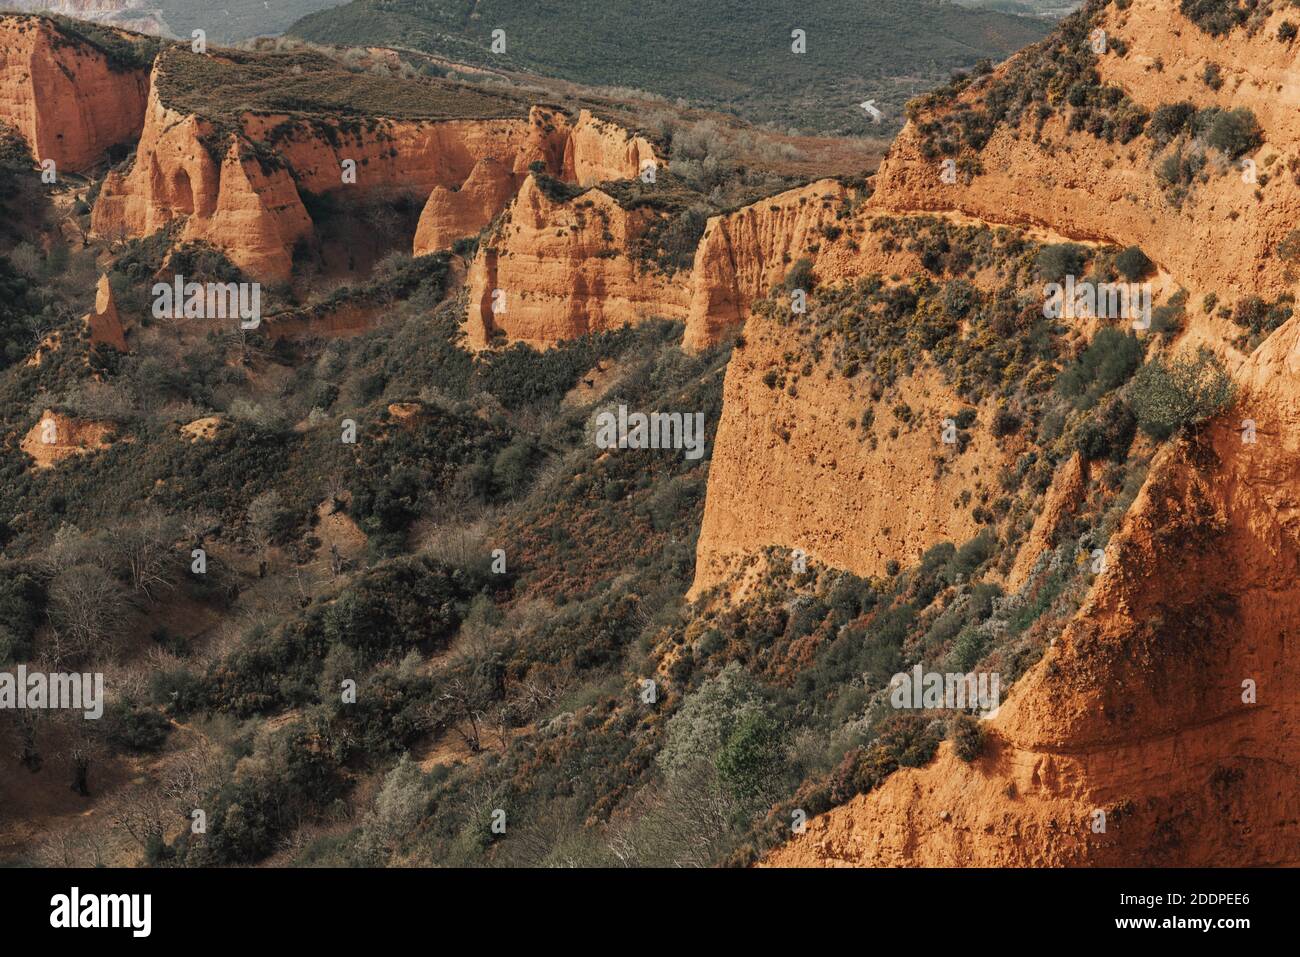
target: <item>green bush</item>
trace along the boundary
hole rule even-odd
[[[1045,245],[1037,255],[1036,264],[1040,278],[1045,282],[1062,282],[1067,275],[1081,276],[1088,256],[1088,247],[1074,243]]]
[[[1138,246],[1130,246],[1121,251],[1116,257],[1115,266],[1122,277],[1129,282],[1135,282],[1148,274],[1154,265]]]
[[[751,804],[767,793],[774,778],[778,775],[782,761],[783,742],[779,726],[763,712],[750,711],[740,718],[717,754],[715,764],[720,782],[735,801],[742,805]]]
[[[1276,255],[1285,262],[1295,262],[1300,261],[1300,230],[1293,229],[1281,240],[1276,248]]]
[[[1159,105],[1156,109],[1147,130],[1150,137],[1162,146],[1176,138],[1188,127],[1197,111],[1195,105],[1185,100],[1175,103]]]
[[[153,753],[161,749],[171,728],[170,723],[166,717],[156,710],[139,706],[129,699],[118,703],[110,709],[109,741],[117,748],[134,753]]]
[[[1075,447],[1086,459],[1095,460],[1109,459],[1116,462],[1123,462],[1136,432],[1136,417],[1127,404],[1118,398],[1112,398],[1107,404],[1099,408],[1080,425],[1075,435]]]
[[[1254,5],[1246,6],[1239,5],[1239,0],[1181,0],[1179,9],[1182,14],[1212,36],[1220,36],[1231,32],[1233,28],[1245,22]]]
[[[984,748],[984,733],[977,719],[967,714],[957,714],[950,719],[948,727],[948,736],[953,742],[955,752],[960,759],[969,763],[979,757]]]
[[[1094,404],[1099,397],[1128,381],[1142,362],[1144,347],[1132,332],[1123,332],[1116,328],[1108,326],[1100,329],[1080,356],[1060,374],[1054,387],[1060,395],[1074,400],[1077,407],[1086,408]]]
[[[45,620],[46,594],[45,586],[41,579],[25,568],[15,564],[0,565],[0,665],[13,661],[25,661],[31,656],[36,631]]]
[[[1170,361],[1157,357],[1139,370],[1131,385],[1128,398],[1141,428],[1154,437],[1162,439],[1208,420],[1230,405],[1235,396],[1235,387],[1221,362],[1209,350],[1201,349],[1195,357],[1184,357]]]
[[[1258,147],[1262,141],[1262,131],[1256,118],[1252,111],[1244,107],[1226,111],[1217,111],[1209,127],[1206,138],[1209,145],[1234,159]]]
[[[800,289],[807,292],[813,289],[816,283],[811,260],[805,257],[795,261],[786,275],[783,287],[789,292]]]

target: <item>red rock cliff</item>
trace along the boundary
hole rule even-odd
[[[59,170],[82,171],[103,160],[109,147],[134,140],[143,125],[149,81],[146,71],[121,67],[90,45],[63,35],[51,20],[38,17],[0,15],[0,118],[14,126],[27,141],[38,162],[52,158]]]
[[[544,346],[589,332],[635,323],[650,317],[684,318],[689,294],[679,279],[658,274],[651,265],[636,258],[637,241],[654,214],[645,209],[626,211],[611,196],[594,187],[572,200],[562,201],[549,198],[533,176],[528,176],[493,235],[481,246],[468,274],[469,309],[466,328],[471,346],[480,349],[497,337]]]
[[[1290,319],[1244,360],[1224,341],[1223,323],[1193,308],[1178,348],[1207,343],[1228,357],[1241,391],[1237,406],[1194,436],[1164,447],[1106,552],[1106,568],[1060,636],[984,724],[989,743],[980,757],[966,764],[946,742],[929,766],[897,771],[875,790],[819,817],[765,860],[775,866],[1300,865],[1300,744],[1293,688],[1300,666],[1289,646],[1300,625],[1300,441],[1291,425],[1300,409],[1300,317]],[[1124,10],[1110,5],[1096,12],[1109,37],[1128,41],[1098,60],[1099,75],[1148,111],[1184,99],[1197,106],[1250,107],[1260,123],[1263,144],[1246,157],[1275,174],[1250,184],[1231,165],[1194,181],[1180,204],[1158,185],[1150,139],[1121,144],[1071,128],[1061,109],[1033,136],[1032,123],[997,126],[978,156],[980,172],[945,184],[937,159],[924,157],[922,127],[908,125],[877,177],[869,211],[954,213],[988,222],[1042,227],[1059,236],[1138,245],[1193,296],[1212,291],[1230,302],[1248,294],[1272,297],[1288,289],[1287,263],[1273,252],[1294,225],[1300,190],[1286,165],[1276,165],[1300,139],[1290,50],[1275,37],[1286,10],[1277,8],[1256,29],[1214,38],[1181,16],[1170,0],[1136,0]],[[743,459],[724,432],[753,433],[761,421],[751,414],[728,426],[726,410],[712,466],[700,556],[707,560],[727,545],[726,524],[746,521],[731,488]],[[781,483],[764,475],[766,501],[799,496],[806,466]],[[842,470],[824,478],[825,498],[846,497],[863,477]],[[876,494],[907,500],[908,486],[888,477]],[[1200,78],[1208,64],[1218,64],[1227,82],[1217,91]],[[816,414],[793,408],[792,431],[815,426]],[[1081,483],[1066,470],[1053,511]],[[784,543],[801,537],[797,522],[766,537]],[[1257,422],[1258,441],[1242,442],[1242,419]],[[752,373],[727,387],[756,394]],[[982,87],[976,83],[960,100],[979,105]],[[851,567],[861,559],[844,552],[829,561]]]

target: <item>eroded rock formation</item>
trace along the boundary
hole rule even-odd
[[[1293,427],[1300,397],[1296,384],[1300,318],[1291,318],[1245,358],[1227,342],[1223,319],[1193,309],[1176,349],[1209,345],[1234,367],[1240,397],[1231,412],[1161,450],[1106,552],[1104,570],[1066,629],[984,723],[987,744],[974,762],[963,762],[947,742],[926,767],[898,770],[876,789],[808,822],[808,830],[766,857],[775,866],[1294,865],[1300,862],[1300,754],[1293,687],[1300,665],[1289,646],[1300,631],[1300,492],[1300,440]],[[1098,58],[1098,73],[1147,110],[1185,99],[1197,107],[1250,107],[1260,124],[1260,146],[1243,157],[1277,174],[1251,183],[1244,163],[1197,180],[1175,202],[1156,180],[1150,139],[1121,143],[1071,128],[1060,109],[1032,136],[1032,123],[994,127],[973,174],[945,183],[938,158],[925,155],[924,114],[904,131],[876,179],[871,209],[896,212],[926,210],[1048,229],[1072,238],[1138,245],[1197,300],[1208,290],[1231,302],[1250,294],[1271,298],[1289,287],[1288,263],[1274,250],[1293,227],[1299,191],[1282,160],[1297,140],[1289,51],[1275,38],[1285,10],[1266,12],[1259,27],[1216,38],[1182,16],[1169,0],[1136,0],[1123,8],[1089,4],[1092,22],[1129,45]],[[1064,465],[1010,578],[1023,579],[1085,481],[1073,462]],[[715,457],[710,483],[723,482],[738,460]],[[1220,64],[1227,83],[1219,90],[1202,80],[1207,64]],[[976,83],[960,96],[977,107],[987,86]],[[1258,422],[1258,441],[1243,441],[1241,420]],[[714,547],[701,535],[702,557]]]
[[[150,81],[146,71],[122,66],[94,47],[64,35],[52,21],[44,18],[0,15],[0,119],[14,126],[25,139],[37,161],[53,160],[57,170],[80,172],[104,160],[110,147],[134,141],[141,131]]]
[[[590,332],[638,322],[651,317],[685,318],[689,295],[679,280],[656,272],[652,263],[637,259],[638,240],[655,215],[648,209],[625,210],[613,197],[595,187],[570,200],[551,198],[531,175],[524,183],[493,235],[480,249],[467,275],[469,305],[466,329],[471,347],[482,348],[498,337],[543,346]]]

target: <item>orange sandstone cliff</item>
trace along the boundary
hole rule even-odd
[[[172,106],[167,95],[169,70],[184,70],[187,54],[171,51],[155,61],[151,90],[137,152],[129,170],[110,172],[93,211],[92,232],[111,239],[147,236],[174,223],[182,223],[180,239],[213,243],[254,278],[283,282],[291,276],[295,244],[311,239],[314,225],[304,199],[334,195],[346,204],[414,199],[424,207],[411,247],[416,256],[448,248],[455,239],[476,234],[501,212],[536,163],[549,174],[572,182],[627,178],[655,156],[648,142],[584,111],[574,120],[552,107],[521,108],[518,118],[413,120],[376,117],[361,121],[249,111],[235,118],[217,120]]]
[[[1300,320],[1292,319],[1238,371],[1243,398],[1234,414],[1193,441],[1168,448],[1159,457],[1123,528],[1107,549],[1107,571],[1053,648],[1015,687],[995,716],[985,722],[992,744],[976,762],[965,764],[946,743],[930,766],[898,771],[878,789],[809,822],[807,831],[767,858],[772,865],[1300,865],[1300,742],[1296,737],[1298,703],[1289,690],[1300,677],[1300,662],[1286,649],[1300,629],[1300,440],[1289,426],[1300,408],[1296,381]],[[1237,415],[1260,423],[1257,443],[1243,443]],[[1098,810],[1105,815],[1105,831],[1094,830]]]
[[[113,424],[73,418],[47,409],[20,442],[20,448],[34,459],[35,467],[39,469],[51,468],[67,458],[96,451],[108,447],[110,437],[115,430]]]
[[[1236,407],[1190,437],[1174,440],[1157,454],[1141,490],[1106,549],[1105,568],[1059,637],[983,723],[987,747],[968,764],[945,742],[927,767],[898,770],[872,791],[819,816],[764,860],[772,866],[1300,865],[1300,755],[1293,688],[1300,665],[1288,647],[1300,630],[1300,440],[1293,427],[1300,404],[1300,316],[1245,346],[1221,318],[1194,308],[1174,349],[1208,345],[1225,358],[1239,389]],[[1230,306],[1250,295],[1271,298],[1286,292],[1294,279],[1277,245],[1294,229],[1300,194],[1290,161],[1300,142],[1290,48],[1275,37],[1286,10],[1261,8],[1257,26],[1216,37],[1182,16],[1170,0],[1136,0],[1125,8],[1090,2],[1074,35],[1105,28],[1112,46],[1096,59],[1097,76],[1150,116],[1160,105],[1185,100],[1197,107],[1250,108],[1259,122],[1259,145],[1241,157],[1272,173],[1251,182],[1249,165],[1211,151],[1206,174],[1173,191],[1156,179],[1159,162],[1172,148],[1139,134],[1126,143],[1071,126],[1062,91],[1036,134],[1033,115],[995,125],[984,147],[948,150],[963,161],[955,182],[941,176],[943,157],[926,147],[931,122],[981,108],[990,86],[1045,50],[1029,50],[945,102],[931,102],[905,129],[877,176],[864,215],[934,212],[950,218],[1047,230],[1059,237],[1139,246],[1194,303],[1211,291]],[[916,472],[870,472],[817,435],[843,397],[841,388],[800,389],[798,403],[764,394],[763,360],[791,348],[779,329],[750,318],[746,335],[761,351],[735,353],[712,465],[695,592],[723,580],[722,558],[769,543],[800,545],[829,563],[868,574],[893,546],[883,529],[908,522],[945,522],[946,502],[936,493],[930,516],[916,500]],[[1084,462],[1061,464],[1038,521],[1013,565],[1010,586],[1022,581],[1088,483]],[[898,502],[893,518],[858,524],[851,505],[882,500]],[[809,433],[794,455],[766,442],[767,425],[775,416],[792,437]],[[1208,64],[1218,64],[1226,83],[1218,91],[1200,78]],[[1243,442],[1241,420],[1257,422],[1258,441]],[[749,508],[738,489],[758,487],[760,507]],[[848,512],[849,535],[836,542],[835,530]],[[789,502],[782,521],[765,514]]]
[[[1198,108],[1251,109],[1264,131],[1261,145],[1234,161],[1229,175],[1213,175],[1192,186],[1180,208],[1158,184],[1158,165],[1171,151],[1158,149],[1148,137],[1112,142],[1071,130],[1060,109],[1032,136],[1032,122],[1020,128],[1000,124],[977,157],[983,171],[971,181],[943,182],[940,157],[924,157],[921,130],[912,122],[904,129],[876,177],[875,204],[883,210],[956,210],[993,222],[1051,225],[1070,235],[1138,246],[1190,290],[1271,296],[1290,288],[1286,263],[1271,253],[1300,218],[1300,191],[1288,163],[1300,143],[1300,76],[1294,71],[1295,48],[1276,39],[1278,30],[1291,13],[1279,3],[1251,33],[1240,29],[1223,38],[1213,37],[1182,15],[1171,0],[1135,0],[1123,10],[1111,4],[1101,9],[1090,29],[1105,30],[1111,49],[1096,59],[1101,81],[1120,89],[1150,114],[1162,105],[1186,101]],[[1202,78],[1208,65],[1217,66],[1224,80],[1217,90]],[[981,85],[974,84],[961,103],[979,104]],[[1032,48],[1008,63],[1038,54]],[[1117,39],[1127,44],[1122,55],[1114,45]],[[1004,64],[992,79],[1009,70]]]
[[[108,148],[134,140],[142,128],[149,83],[147,72],[122,66],[87,43],[64,35],[53,22],[45,18],[0,15],[0,119],[14,126],[26,140],[38,162],[53,160],[58,170],[83,171],[104,159]]]
[[[570,200],[554,199],[530,176],[474,259],[467,278],[469,301],[466,329],[470,346],[481,349],[498,337],[543,346],[589,332],[607,329],[653,317],[685,318],[689,294],[679,279],[658,274],[650,263],[640,262],[631,252],[655,215],[648,209],[626,210],[611,196],[595,187]]]
[[[98,282],[94,309],[84,317],[92,344],[105,344],[121,352],[127,352],[124,329],[108,275],[102,275]]]
[[[826,241],[824,229],[834,223],[848,191],[836,180],[825,180],[763,200],[733,213],[710,219],[697,250],[691,277],[691,300],[684,340],[686,347],[699,350],[717,341],[726,328],[741,325],[755,299],[766,295],[771,286],[781,281],[794,261],[813,255],[809,249]]]

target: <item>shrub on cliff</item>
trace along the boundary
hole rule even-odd
[[[1075,448],[1086,458],[1093,461],[1107,459],[1117,462],[1123,462],[1134,437],[1136,426],[1136,417],[1128,405],[1118,398],[1112,398],[1106,405],[1099,408],[1080,424],[1074,438]]]
[[[1254,4],[1243,5],[1237,0],[1180,0],[1180,12],[1204,31],[1214,36],[1220,36],[1229,33],[1237,26],[1245,22]]]
[[[1040,278],[1045,282],[1062,282],[1067,275],[1081,275],[1087,259],[1087,247],[1074,243],[1045,245],[1038,253],[1036,264]]]
[[[959,758],[968,763],[979,757],[984,748],[984,734],[977,719],[967,714],[957,714],[951,719],[948,726],[948,736],[953,742],[955,752]]]
[[[784,280],[784,286],[787,291],[792,291],[800,288],[806,292],[814,288],[816,281],[811,260],[805,257],[801,257],[793,263]]]
[[[1141,363],[1144,347],[1134,334],[1123,332],[1113,327],[1103,327],[1074,362],[1062,371],[1055,384],[1056,391],[1062,396],[1073,399],[1078,408],[1090,408],[1099,397],[1128,381]]]
[[[844,803],[858,794],[868,793],[900,767],[919,767],[929,763],[938,746],[939,739],[927,718],[918,715],[898,714],[881,723],[879,735],[871,744],[849,751],[831,776],[831,798],[836,803]]]
[[[1156,108],[1147,130],[1149,136],[1162,146],[1177,138],[1189,125],[1196,113],[1196,107],[1187,100],[1174,103],[1161,105]]]
[[[1253,112],[1246,108],[1238,108],[1228,111],[1216,111],[1211,120],[1206,136],[1209,145],[1234,159],[1258,147],[1262,141],[1262,130]]]
[[[1130,246],[1121,251],[1116,257],[1115,266],[1122,277],[1129,282],[1135,282],[1143,277],[1152,269],[1153,265],[1151,261],[1138,246]]]
[[[1143,430],[1157,438],[1166,438],[1183,429],[1192,427],[1211,418],[1230,405],[1235,396],[1235,387],[1219,359],[1206,349],[1201,349],[1195,357],[1185,357],[1168,361],[1158,356],[1138,371],[1131,385],[1128,399]]]
[[[764,713],[755,711],[744,714],[738,721],[718,752],[715,763],[720,782],[732,798],[741,806],[749,806],[768,793],[774,780],[780,772],[783,758],[783,741],[779,725]]]

